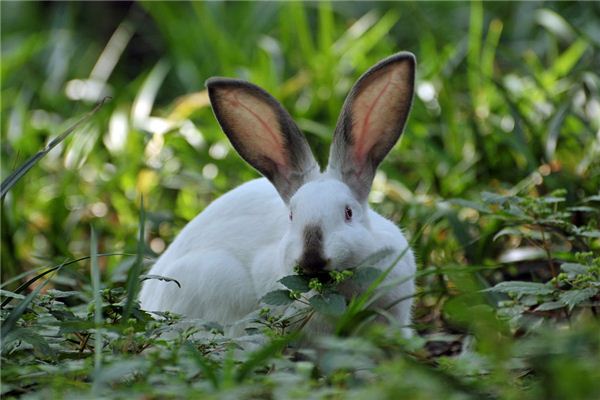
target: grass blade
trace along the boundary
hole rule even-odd
[[[18,168],[3,181],[0,187],[0,198],[4,198],[7,193],[37,162],[75,130],[92,117],[103,105],[109,98],[105,97],[102,101],[97,104],[91,111],[86,114],[64,132],[50,142],[45,148],[41,150],[29,159],[22,165]]]
[[[36,287],[18,306],[13,309],[6,319],[2,324],[0,333],[0,337],[5,338],[15,327],[17,322],[25,311],[29,305],[33,300],[47,284],[51,279],[47,279],[46,281]],[[62,265],[50,271],[59,271]],[[47,274],[45,272],[42,276]]]
[[[53,267],[50,269],[44,272],[37,275],[18,287],[14,292],[14,293],[18,294],[20,293],[36,281],[48,274],[55,271],[63,266],[65,264],[61,264],[61,265]],[[8,298],[1,304],[0,308],[4,308],[12,299],[13,298]]]
[[[336,330],[336,335],[342,335],[350,329],[351,329],[354,324],[354,320],[356,315],[363,312],[368,304],[369,300],[374,296],[377,289],[396,266],[396,265],[404,256],[409,250],[408,245],[394,260],[389,267],[382,272],[369,286],[364,292],[357,297],[351,300],[345,313],[341,317],[336,325],[335,332]]]
[[[66,261],[58,265],[50,267],[45,266],[24,272],[4,282],[0,286],[0,288],[3,288],[10,284],[18,281],[22,278],[35,272],[43,270],[49,267],[49,269],[30,279],[26,282],[21,285],[15,290],[13,292],[18,294],[23,291],[33,283],[39,279],[47,274],[65,266],[71,265],[90,258],[90,256],[86,256],[74,260]],[[126,256],[130,256],[135,255],[130,253],[102,253],[97,255],[98,257],[113,256],[113,255]],[[0,308],[4,308],[12,299],[8,298],[0,306]]]
[[[140,284],[140,277],[143,264],[144,242],[145,213],[144,206],[144,200],[142,195],[141,199],[140,210],[139,233],[139,238],[136,259],[134,263],[131,267],[128,273],[126,287],[127,293],[127,297],[123,316],[123,320],[126,321],[130,315],[137,297]]]
[[[94,302],[95,341],[94,348],[94,376],[98,378],[101,366],[102,346],[102,335],[101,328],[103,319],[102,314],[102,301],[100,291],[100,271],[98,263],[97,250],[97,242],[96,233],[92,226],[91,231],[90,249],[91,269],[91,276],[92,290]],[[94,391],[97,391],[97,381],[95,378],[94,383]]]
[[[288,344],[292,340],[296,337],[295,333],[290,335],[276,338],[266,345],[258,350],[252,353],[248,359],[240,366],[235,375],[235,381],[239,383],[245,380],[249,374],[257,368],[265,363],[270,359],[279,355]]]
[[[188,350],[193,359],[204,374],[205,378],[209,380],[214,389],[219,389],[220,385],[220,382],[216,373],[217,367],[215,363],[203,356],[198,350],[189,340],[186,344]]]

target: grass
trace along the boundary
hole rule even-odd
[[[1,126],[2,208],[2,397],[161,397],[388,398],[403,392],[407,398],[598,398],[600,394],[598,321],[600,144],[598,5],[591,3],[220,3],[40,3],[2,2]],[[251,79],[277,97],[297,120],[323,165],[339,110],[351,83],[374,62],[400,50],[412,50],[418,58],[417,96],[402,142],[389,155],[376,179],[371,197],[373,207],[403,227],[420,262],[414,324],[419,336],[405,341],[392,329],[370,324],[348,334],[325,337],[309,346],[288,335],[280,316],[272,309],[248,321],[254,335],[234,340],[215,324],[191,322],[169,313],[154,321],[133,301],[143,270],[170,243],[182,227],[216,197],[256,175],[232,151],[210,111],[202,83],[213,74]],[[64,135],[105,96],[113,98],[69,135]],[[336,317],[347,326],[367,315],[353,308]],[[6,187],[4,182],[41,149],[48,149]]]

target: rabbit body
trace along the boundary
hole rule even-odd
[[[300,237],[290,226],[289,211],[268,179],[262,178],[248,182],[225,194],[211,204],[188,224],[154,265],[150,273],[175,279],[181,284],[181,289],[173,283],[151,280],[145,281],[140,298],[142,308],[151,311],[169,311],[226,325],[232,324],[259,307],[260,298],[270,291],[283,287],[277,281],[285,276],[293,274],[294,261],[297,257],[295,249],[301,249]],[[301,209],[313,219],[329,222],[324,225],[325,247],[337,255],[335,267],[342,268],[354,265],[368,255],[385,248],[396,250],[377,264],[382,270],[390,266],[389,262],[409,246],[398,226],[367,207],[365,224],[340,230],[338,221],[332,221],[325,205],[345,200],[338,181],[323,178],[305,185],[297,194]],[[387,277],[387,281],[404,281],[391,289],[382,300],[383,304],[414,293],[413,277],[416,268],[412,253],[409,249]],[[400,325],[409,325],[411,303],[409,298],[392,309]]]
[[[181,288],[171,282],[145,280],[140,294],[141,308],[150,311],[169,311],[230,326],[260,307],[260,299],[268,292],[282,287],[278,280],[293,273],[296,265],[308,273],[350,268],[357,265],[374,252],[389,248],[393,252],[374,266],[382,270],[397,262],[382,286],[388,286],[374,306],[392,305],[389,311],[406,336],[410,334],[411,297],[414,293],[415,260],[399,227],[367,207],[367,198],[377,167],[399,138],[409,111],[413,93],[415,60],[411,54],[400,53],[377,64],[360,78],[347,98],[335,132],[328,167],[321,172],[303,135],[280,104],[262,89],[243,81],[223,78],[210,79],[207,84],[213,110],[224,131],[239,154],[266,177],[248,182],[221,196],[189,223],[155,264],[149,273],[175,279],[181,284]],[[357,294],[360,288],[342,287],[342,292],[349,297]],[[308,329],[322,330],[318,322],[313,322]]]

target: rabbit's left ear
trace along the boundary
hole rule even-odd
[[[383,60],[366,72],[357,82],[351,90],[345,102],[335,130],[329,161],[328,172],[339,178],[351,188],[358,200],[366,202],[377,167],[398,140],[403,130],[411,105],[414,91],[415,69],[416,62],[413,54],[402,52]]]

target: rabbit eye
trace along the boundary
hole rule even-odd
[[[345,218],[346,222],[350,222],[352,218],[353,212],[352,214],[352,209],[348,206],[346,206],[345,209]]]
[[[289,213],[289,220],[292,221],[293,220],[293,216],[291,210]]]

